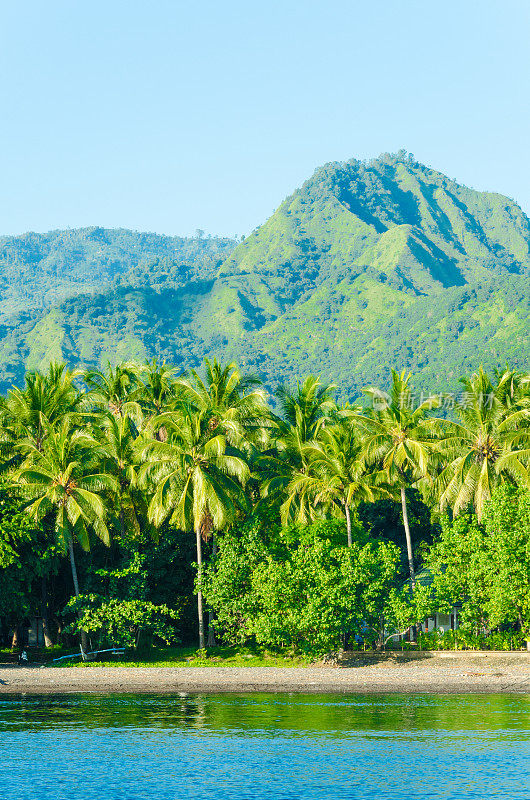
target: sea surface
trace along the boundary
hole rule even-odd
[[[190,798],[254,800],[421,799],[529,800],[530,796],[530,695],[378,695],[220,694],[216,695],[103,695],[23,696],[0,699],[0,794],[3,800],[162,800]]]

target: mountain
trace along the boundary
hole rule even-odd
[[[27,273],[62,281],[63,299],[42,310],[37,304],[15,317],[2,291],[0,312],[8,315],[0,332],[0,363],[4,388],[10,380],[20,380],[24,369],[44,366],[51,357],[89,365],[125,358],[163,357],[183,367],[199,364],[205,354],[235,359],[245,368],[262,374],[270,386],[313,371],[342,385],[345,395],[354,396],[369,382],[385,383],[390,366],[412,368],[418,375],[417,386],[428,391],[454,388],[460,374],[483,365],[490,370],[505,364],[528,368],[530,304],[530,222],[516,202],[499,194],[471,190],[401,152],[366,162],[356,160],[327,164],[283,202],[271,218],[235,247],[233,240],[178,240],[131,232],[90,229],[49,234],[52,255],[34,259],[31,241],[17,250],[12,240],[0,240],[0,265],[9,263],[11,292],[29,292]],[[3,254],[16,251],[18,261],[8,263]]]
[[[187,238],[165,236],[122,229],[109,229],[92,227],[74,230],[58,230],[43,234],[29,233],[19,236],[0,236],[0,323],[8,320],[20,313],[52,306],[71,296],[99,292],[122,284],[134,286],[181,286],[192,280],[216,275],[220,265],[235,246],[235,240],[200,236]]]

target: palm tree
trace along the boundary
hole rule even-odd
[[[137,486],[138,444],[136,430],[134,424],[128,416],[116,417],[109,413],[100,415],[93,426],[94,436],[98,443],[98,455],[101,471],[115,479],[116,485],[116,491],[111,495],[110,500],[115,502],[117,509],[118,525],[123,538],[126,531],[126,521],[136,534],[141,529],[136,508],[143,505],[142,499],[135,490]]]
[[[289,484],[294,475],[305,472],[307,467],[305,449],[309,443],[318,441],[322,430],[337,414],[338,410],[333,398],[335,385],[322,385],[319,378],[309,374],[304,380],[302,384],[298,383],[294,392],[281,385],[275,393],[279,403],[280,415],[271,414],[273,445],[262,454],[258,461],[257,468],[264,482],[264,493],[269,496],[277,496],[286,499]],[[289,515],[297,514],[292,503],[289,509]],[[304,495],[296,494],[297,499],[302,503]]]
[[[195,370],[191,370],[190,377],[179,379],[178,386],[186,400],[198,410],[207,411],[226,424],[228,443],[244,451],[250,461],[255,460],[257,446],[262,448],[267,440],[267,431],[270,426],[270,416],[266,403],[266,394],[260,387],[261,381],[254,375],[242,376],[234,362],[223,366],[215,358],[211,362],[207,357],[204,362],[204,380]],[[209,610],[208,646],[215,646],[214,613]],[[217,541],[214,529],[212,534],[212,558],[217,555]]]
[[[295,433],[295,439],[300,445],[318,438],[318,434],[326,419],[336,411],[336,405],[333,398],[336,387],[332,384],[321,384],[319,377],[308,375],[301,385],[297,383],[297,390],[293,392],[283,385],[276,390],[275,395],[278,400],[282,417],[276,418],[280,434],[287,437],[292,433]]]
[[[499,399],[506,407],[530,407],[530,374],[520,372],[506,367],[505,371],[495,370],[494,375],[497,388],[496,392]]]
[[[26,374],[24,388],[12,388],[0,407],[0,449],[9,455],[11,464],[15,446],[18,440],[23,439],[32,443],[38,450],[42,449],[44,439],[49,428],[49,424],[53,424],[67,415],[73,415],[80,411],[83,397],[76,385],[75,381],[82,374],[80,370],[70,370],[63,364],[53,362],[49,365],[48,372],[44,374],[37,371]]]
[[[371,409],[366,413],[357,415],[356,419],[361,429],[363,457],[368,467],[376,467],[379,471],[379,478],[388,484],[399,488],[401,501],[411,587],[415,589],[415,574],[407,507],[406,490],[427,477],[436,451],[437,442],[443,429],[444,421],[427,417],[428,412],[440,404],[439,398],[431,397],[415,406],[410,380],[411,376],[403,371],[399,374],[393,369],[391,387],[388,394],[372,386],[363,391],[371,399]]]
[[[150,521],[158,528],[165,519],[185,530],[194,530],[196,539],[197,563],[199,648],[205,647],[202,596],[202,541],[208,539],[213,529],[220,530],[236,515],[238,507],[245,506],[244,485],[249,475],[248,466],[242,454],[228,444],[230,423],[223,422],[210,409],[198,410],[184,403],[177,411],[162,414],[157,421],[166,427],[168,433],[167,442],[153,441],[144,446],[145,464],[139,474],[143,484],[151,488],[153,492],[148,511]]]
[[[481,368],[473,377],[460,379],[464,390],[455,410],[459,420],[447,423],[447,433],[441,444],[441,454],[446,464],[437,479],[435,486],[442,509],[450,507],[455,515],[469,509],[474,509],[480,521],[486,504],[491,498],[494,488],[503,480],[529,480],[528,464],[530,456],[530,407],[524,386],[525,378],[508,371],[498,374],[494,382]]]
[[[138,376],[139,368],[137,364],[130,362],[119,364],[114,368],[108,361],[106,372],[96,369],[85,372],[84,376],[85,382],[89,390],[87,397],[96,407],[109,412],[118,417],[128,415],[134,420],[139,421],[141,417],[141,410],[138,400],[139,381]]]
[[[78,540],[85,551],[89,549],[89,529],[93,530],[105,543],[109,544],[109,534],[106,522],[106,505],[101,493],[116,491],[116,482],[112,476],[94,471],[95,460],[94,455],[98,449],[97,442],[85,432],[74,427],[70,419],[65,418],[52,425],[46,425],[45,435],[40,447],[30,440],[21,440],[17,446],[25,456],[23,464],[14,475],[15,487],[28,501],[27,514],[36,521],[42,520],[49,513],[54,513],[57,542],[69,553],[75,597],[79,597],[80,592],[74,550],[74,539]],[[86,651],[85,636],[81,647]]]
[[[376,493],[381,491],[381,487],[376,488],[366,471],[359,439],[358,432],[350,420],[343,419],[322,429],[319,441],[306,444],[301,451],[306,466],[294,473],[287,487],[287,499],[282,506],[282,520],[285,524],[290,519],[304,523],[314,518],[315,506],[322,506],[345,517],[346,522],[348,547],[352,547],[351,507],[362,501],[373,501]]]
[[[204,380],[194,369],[190,371],[191,378],[180,378],[177,383],[186,401],[200,411],[205,410],[217,416],[224,423],[228,423],[227,432],[231,444],[242,446],[252,443],[262,443],[264,430],[270,422],[266,401],[266,394],[260,387],[261,381],[254,375],[242,376],[234,362],[223,366],[215,359],[211,362],[207,357],[204,362],[205,372]]]
[[[140,385],[139,390],[139,403],[146,414],[160,414],[163,410],[167,410],[174,398],[177,369],[169,366],[164,360],[160,365],[154,357],[151,361],[147,360],[139,372]]]
[[[158,415],[175,407],[176,403],[181,399],[181,390],[177,383],[176,377],[178,370],[167,365],[165,361],[159,364],[156,358],[146,362],[139,372],[139,385],[137,395],[139,405],[144,415],[143,430],[160,440],[164,440],[168,434],[163,426],[153,429],[153,422]]]

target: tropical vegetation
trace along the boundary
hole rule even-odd
[[[321,654],[341,646],[383,646],[390,631],[411,630],[432,612],[460,602],[463,634],[530,637],[530,376],[510,369],[488,375],[482,368],[462,381],[462,391],[449,412],[445,396],[416,397],[412,375],[392,370],[387,388],[368,386],[355,404],[339,402],[336,388],[311,374],[291,388],[282,384],[271,399],[254,375],[243,375],[236,366],[206,359],[203,368],[185,373],[159,361],[132,362],[83,371],[52,363],[45,373],[29,372],[22,387],[12,389],[0,402],[0,620],[5,644],[18,645],[29,620],[39,617],[45,644],[74,644],[79,635],[83,650],[121,645],[141,649],[153,642],[264,648],[284,652]],[[426,568],[433,577],[430,588],[416,578]]]

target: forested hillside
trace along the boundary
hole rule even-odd
[[[509,361],[514,367],[528,366],[530,291],[530,222],[518,205],[502,195],[468,189],[401,152],[368,162],[353,161],[325,165],[279,206],[271,218],[237,246],[231,239],[181,239],[96,228],[0,240],[0,259],[2,280],[0,362],[3,389],[27,369],[45,366],[51,358],[63,358],[73,364],[98,365],[130,358],[163,357],[184,368],[198,364],[205,355],[236,359],[243,367],[260,373],[270,385],[311,370],[339,383],[353,396],[365,384],[384,379],[390,365],[415,369],[419,388],[446,389],[455,385],[459,375],[482,362],[489,371]]]
[[[74,295],[87,292],[99,292],[104,288],[124,284],[134,286],[181,286],[191,280],[215,275],[220,264],[235,246],[235,240],[200,235],[188,238],[165,236],[122,229],[105,229],[98,226],[74,230],[56,230],[44,234],[28,233],[18,236],[0,237],[0,320],[9,319],[14,314],[35,308],[43,309]]]

